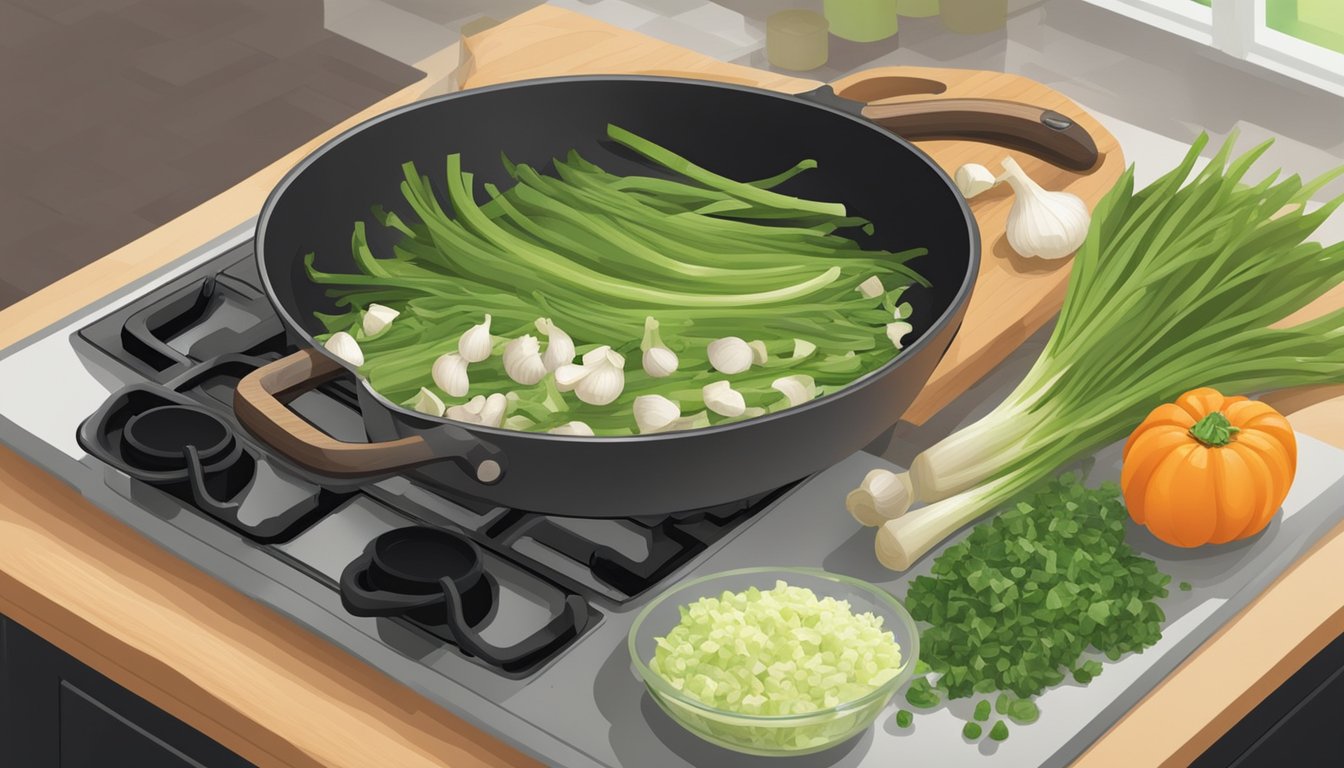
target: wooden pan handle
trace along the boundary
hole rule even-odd
[[[869,105],[862,108],[861,116],[911,141],[934,139],[962,139],[992,143],[1030,153],[1068,170],[1083,171],[1093,168],[1100,158],[1096,144],[1087,130],[1067,116],[1055,111],[1017,102],[975,98],[954,98],[905,101]]]
[[[372,443],[346,443],[322,432],[288,408],[284,403],[343,373],[345,369],[339,363],[314,349],[304,349],[256,369],[240,381],[235,392],[234,405],[237,418],[253,435],[299,465],[325,475],[344,478],[370,477],[400,471],[431,462],[444,460],[456,463],[471,477],[484,484],[497,483],[504,473],[503,458],[499,450],[455,426],[445,425],[420,434],[393,441]]]

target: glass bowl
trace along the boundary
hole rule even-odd
[[[628,646],[635,672],[643,680],[652,698],[668,716],[698,737],[725,748],[749,754],[770,756],[811,754],[836,745],[868,728],[901,686],[911,678],[919,653],[919,637],[913,618],[895,598],[886,591],[867,582],[818,569],[761,567],[726,571],[681,583],[659,595],[639,613],[629,633]],[[901,654],[902,667],[892,679],[862,697],[808,713],[784,715],[745,714],[714,707],[680,691],[648,666],[656,650],[655,638],[664,636],[680,622],[680,607],[707,596],[718,597],[724,592],[740,592],[754,586],[763,591],[773,589],[778,580],[811,590],[819,598],[829,597],[848,601],[852,613],[870,612],[883,619],[883,628],[892,632]]]

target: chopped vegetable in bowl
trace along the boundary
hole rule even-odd
[[[913,621],[895,599],[876,586],[820,570],[755,568],[717,574],[674,587],[643,610],[631,631],[630,648],[634,665],[655,700],[670,717],[700,737],[730,749],[762,755],[803,754],[834,746],[868,727],[912,672],[919,645]]]
[[[893,252],[865,248],[852,238],[873,230],[869,221],[848,215],[843,205],[783,195],[772,188],[817,165],[808,159],[769,179],[745,182],[728,179],[614,125],[607,135],[664,170],[669,176],[614,176],[574,153],[554,161],[555,176],[503,160],[514,185],[504,191],[485,183],[488,201],[480,205],[460,155],[449,155],[442,186],[408,162],[402,187],[407,214],[376,208],[373,217],[398,238],[387,258],[374,255],[365,222],[356,222],[351,242],[356,274],[321,272],[307,256],[308,279],[326,286],[346,313],[318,316],[328,331],[316,337],[329,351],[356,366],[372,387],[390,401],[427,414],[493,427],[575,435],[624,435],[695,428],[745,419],[796,406],[847,385],[888,362],[912,339],[911,306],[902,296],[912,283],[927,284],[905,264],[924,250]]]

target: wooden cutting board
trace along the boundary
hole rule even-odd
[[[823,82],[723,62],[639,33],[615,27],[572,11],[549,6],[540,7],[464,39],[461,85],[468,88],[533,78],[581,74],[643,74],[713,80],[798,94],[819,87]],[[1070,261],[1048,262],[1016,256],[1003,233],[1012,201],[1011,190],[1004,184],[970,201],[982,234],[983,256],[978,279],[959,334],[929,382],[903,418],[919,425],[979,380],[1059,311],[1066,289]],[[894,102],[914,99],[979,97],[1023,102],[1064,113],[1091,132],[1102,158],[1094,169],[1083,174],[1063,170],[1023,153],[991,145],[965,141],[923,141],[917,143],[950,174],[964,163],[977,162],[998,173],[1004,156],[1014,157],[1046,189],[1066,189],[1094,206],[1124,170],[1124,158],[1115,138],[1075,103],[1050,88],[1029,79],[1005,73],[947,68],[881,67],[850,75],[831,84],[837,92],[866,101]]]

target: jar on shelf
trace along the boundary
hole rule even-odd
[[[897,7],[898,15],[903,17],[924,18],[940,15],[940,0],[898,0]]]
[[[825,17],[830,26],[830,32],[840,38],[856,42],[872,42],[889,38],[898,32],[898,0],[824,0]]]
[[[793,71],[807,71],[823,66],[828,58],[828,21],[820,15],[807,10],[788,10],[775,13],[768,17],[766,23],[766,58],[772,66]]]

